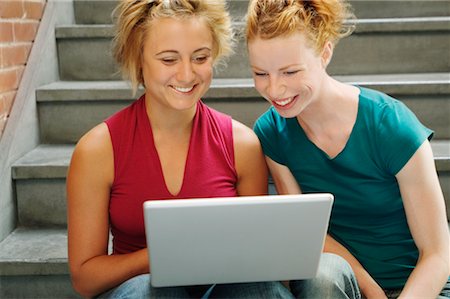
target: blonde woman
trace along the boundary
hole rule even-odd
[[[402,103],[378,91],[338,82],[326,72],[338,40],[352,32],[352,25],[344,20],[353,17],[345,0],[313,0],[309,1],[291,0],[250,0],[246,31],[250,62],[256,89],[273,106],[256,121],[254,129],[261,142],[270,171],[279,193],[331,192],[336,196],[324,251],[337,254],[346,259],[354,271],[362,294],[367,298],[435,298],[440,294],[448,297],[450,292],[449,273],[449,237],[443,196],[436,172],[430,142],[433,132],[422,125],[412,112]]]
[[[145,237],[142,206],[145,200],[197,197],[216,197],[267,194],[267,170],[258,140],[252,130],[203,104],[201,100],[211,84],[213,67],[231,52],[231,23],[223,1],[190,1],[186,0],[150,1],[120,1],[117,11],[117,26],[114,54],[125,75],[131,81],[134,91],[140,83],[145,87],[145,94],[129,106],[89,131],[77,144],[70,166],[67,181],[68,209],[68,244],[70,272],[74,288],[83,296],[97,296],[113,298],[186,297],[202,297],[207,290],[216,297],[262,298],[267,297],[280,298],[290,294],[279,282],[226,285],[172,288],[150,288],[150,268]],[[108,255],[108,238],[110,230],[112,235],[113,253]]]

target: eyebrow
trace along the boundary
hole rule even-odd
[[[292,67],[296,67],[299,68],[304,69],[303,65],[301,64],[292,64],[285,66],[277,70],[280,71],[286,71],[284,70],[288,69]],[[256,66],[252,65],[251,64],[251,68],[252,68],[256,69],[260,71],[264,71],[264,70]]]
[[[279,69],[281,71],[283,71],[292,67],[298,67],[303,68],[303,65],[301,64],[290,64],[292,65],[288,65]]]
[[[171,53],[176,54],[180,53],[176,50],[164,50],[154,55],[157,56],[162,54]],[[193,52],[194,54],[202,51],[206,50],[211,52],[212,50],[208,47],[203,47],[198,49]]]

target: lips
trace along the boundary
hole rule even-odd
[[[288,105],[294,102],[295,99],[296,101],[297,96],[293,96],[295,97],[283,98],[285,99],[272,100],[273,105],[280,108],[287,108],[291,105]]]
[[[173,89],[181,93],[188,93],[192,91],[194,89],[195,85],[188,87],[171,86]]]

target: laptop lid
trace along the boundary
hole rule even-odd
[[[196,199],[148,201],[144,203],[144,217],[151,272],[151,284],[156,287],[267,281],[277,281],[307,279],[315,277],[323,248],[333,200],[333,195],[325,194],[277,195]]]

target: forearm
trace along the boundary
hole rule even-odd
[[[95,296],[121,284],[123,282],[131,278],[140,274],[149,273],[149,266],[147,249],[143,249],[129,254],[115,255],[107,255],[95,257],[82,264],[76,271],[72,271],[72,282],[74,287],[81,295],[89,297]]]
[[[449,276],[448,259],[443,258],[436,254],[432,255],[420,257],[418,263],[408,279],[406,284],[399,298],[436,298],[441,291]]]
[[[345,247],[329,235],[327,235],[324,250],[326,252],[333,253],[338,255],[342,257],[349,263],[353,270],[359,286],[361,291],[365,296],[367,298],[383,298],[385,295],[382,289],[361,264]]]

